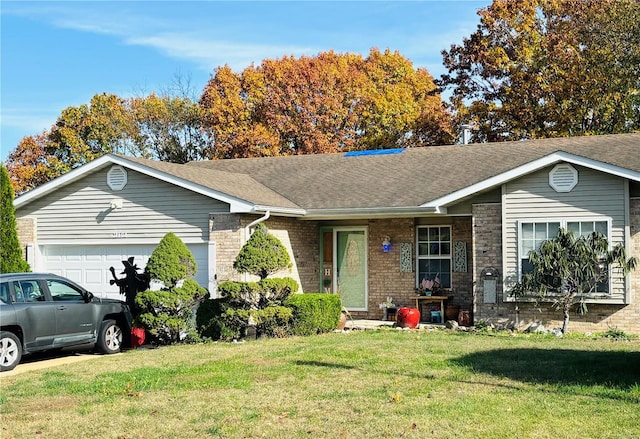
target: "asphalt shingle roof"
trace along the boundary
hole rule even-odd
[[[177,165],[155,162],[153,166],[182,177],[257,204],[310,209],[353,209],[415,207],[473,185],[556,152],[564,152],[640,173],[640,134],[623,134],[534,140],[530,141],[440,146],[407,149],[397,154],[347,156],[343,154],[307,155],[192,162],[186,165]]]

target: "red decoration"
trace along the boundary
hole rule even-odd
[[[403,307],[397,310],[396,318],[397,326],[402,328],[406,327],[410,329],[414,329],[419,325],[420,321],[420,313],[417,308]]]
[[[133,327],[131,331],[131,347],[133,348],[137,348],[143,345],[146,337],[144,328],[137,327]]]

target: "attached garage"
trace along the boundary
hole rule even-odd
[[[111,285],[110,282],[113,278],[109,267],[113,267],[118,278],[122,277],[121,273],[124,267],[122,261],[132,257],[140,272],[144,269],[151,254],[155,250],[155,245],[84,245],[80,246],[44,245],[40,247],[40,258],[39,271],[54,273],[74,280],[92,292],[98,297],[121,298],[117,285]],[[200,285],[207,286],[208,280],[208,269],[207,244],[186,244],[193,254],[198,266],[198,271],[195,278]]]

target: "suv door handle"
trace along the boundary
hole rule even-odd
[[[67,308],[66,306],[62,305],[61,305],[57,307],[57,310],[66,310]]]

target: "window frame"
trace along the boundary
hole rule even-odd
[[[52,301],[57,302],[66,302],[77,303],[86,301],[86,294],[83,290],[78,288],[72,284],[61,279],[53,278],[47,278],[45,281],[48,290]],[[79,298],[69,295],[68,292],[58,292],[56,287],[52,288],[52,284],[62,285],[68,289],[67,291],[71,291],[75,292],[79,294]]]
[[[420,279],[420,261],[427,260],[449,260],[449,271],[448,273],[449,283],[448,287],[442,282],[442,289],[451,290],[453,286],[453,228],[451,224],[429,225],[416,225],[415,236],[415,269],[416,271],[415,286],[418,287],[422,279]],[[449,243],[449,251],[448,255],[420,255],[420,244],[429,244],[433,242],[429,241],[422,241],[419,239],[420,235],[420,229],[436,229],[448,228],[449,237],[449,241],[443,241],[439,238],[438,243]],[[427,230],[427,236],[429,236],[429,232]],[[440,230],[437,231],[440,235]],[[442,279],[442,274],[439,278]]]
[[[517,251],[516,260],[518,277],[518,281],[522,281],[523,271],[523,267],[522,262],[525,256],[523,248],[523,224],[534,224],[534,236],[535,234],[535,224],[544,224],[555,223],[559,223],[559,227],[568,230],[568,223],[586,223],[590,222],[594,224],[593,228],[595,231],[595,223],[602,222],[606,223],[607,231],[606,236],[610,250],[612,247],[612,218],[600,216],[590,216],[586,217],[574,217],[552,218],[533,218],[525,220],[517,220],[517,234],[516,238],[517,244]],[[596,291],[592,294],[610,296],[612,291],[611,278],[611,268],[610,266],[607,278],[607,287],[608,291]],[[527,251],[526,256],[529,256]]]

